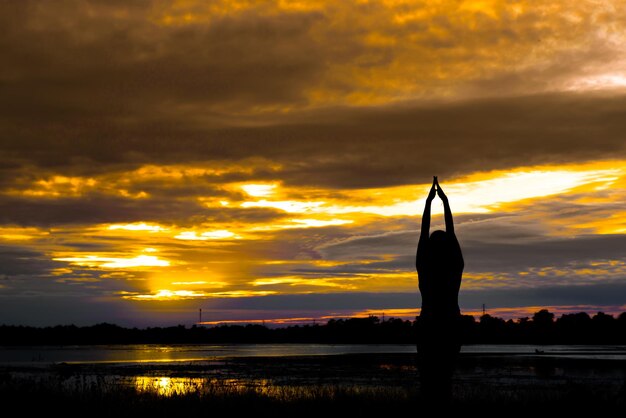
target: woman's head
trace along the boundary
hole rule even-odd
[[[432,232],[429,239],[430,248],[433,253],[446,253],[448,249],[448,236],[446,232],[442,230],[437,230]]]

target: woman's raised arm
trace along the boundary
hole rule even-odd
[[[416,267],[420,266],[420,256],[424,254],[424,244],[428,241],[430,233],[429,231],[430,227],[431,209],[431,205],[432,201],[436,195],[436,190],[435,186],[436,182],[436,177],[434,177],[432,186],[426,200],[424,211],[422,217],[421,227],[421,231],[417,249],[416,260]]]
[[[425,206],[422,218],[422,225],[421,229],[420,240],[423,238],[428,238],[430,234],[429,231],[430,227],[431,213],[431,204],[433,200],[436,195],[436,187],[435,187],[437,179],[436,176],[433,179],[433,183],[431,187],[430,191],[426,200]]]
[[[451,234],[449,235],[454,235],[454,224],[452,214],[447,197],[441,188],[441,187],[436,179],[437,193],[438,197],[439,196],[442,201],[444,205],[444,216],[446,229],[446,233]]]

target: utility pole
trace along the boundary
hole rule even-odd
[[[202,323],[202,310],[203,309],[199,308],[199,325],[203,324]]]
[[[482,305],[482,314],[483,316],[486,315],[486,307],[484,303]]]

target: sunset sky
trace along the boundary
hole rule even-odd
[[[227,321],[290,323],[369,314],[414,318],[420,305],[414,261],[421,214],[433,175],[437,175],[450,200],[466,264],[460,298],[462,312],[478,314],[483,302],[490,313],[505,317],[527,316],[544,305],[555,311],[626,312],[626,9],[621,1],[487,1],[436,0],[418,1],[125,1],[20,1],[0,2],[0,323],[34,325],[114,323],[139,326],[195,323],[200,308],[207,323]],[[442,201],[436,199],[433,230],[441,226]]]

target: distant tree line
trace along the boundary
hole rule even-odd
[[[393,318],[383,321],[374,315],[367,318],[331,319],[325,324],[294,325],[281,328],[269,328],[260,324],[238,325],[221,325],[210,327],[198,326],[186,327],[182,325],[172,327],[126,328],[106,323],[86,327],[68,326],[40,327],[0,325],[0,346],[29,345],[81,345],[104,344],[159,344],[252,343],[405,343],[412,344],[417,342],[419,319],[412,321]],[[540,310],[531,317],[514,320],[506,320],[486,314],[477,320],[472,316],[462,316],[460,323],[463,344],[626,344],[626,311],[617,317],[600,312],[592,317],[584,312],[563,315],[555,320],[555,315],[547,310]]]

